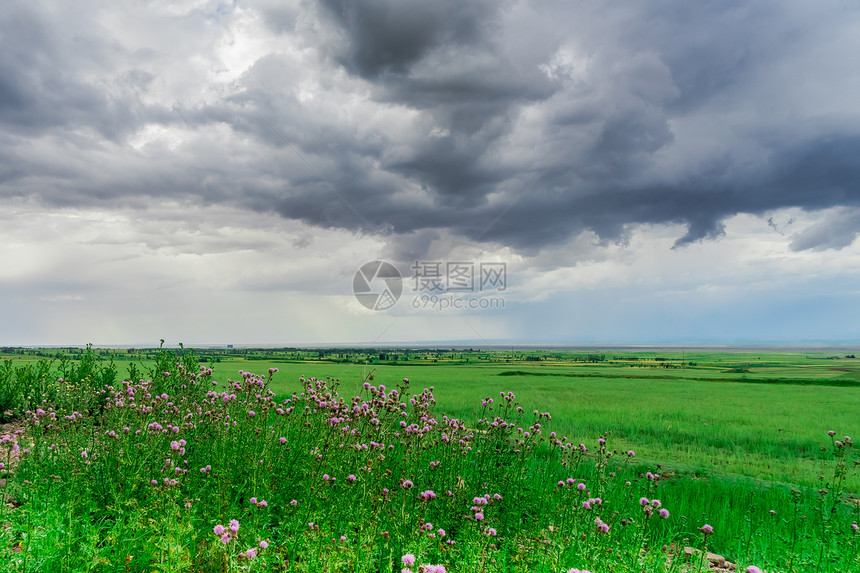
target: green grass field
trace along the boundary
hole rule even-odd
[[[73,499],[103,524],[77,536],[93,535],[92,554],[108,564],[117,557],[100,546],[106,539],[161,527],[165,518],[184,520],[172,534],[170,549],[148,548],[140,562],[157,571],[186,571],[192,563],[205,563],[200,570],[231,571],[247,558],[224,553],[201,536],[208,515],[245,515],[261,537],[271,527],[283,558],[306,555],[298,570],[311,570],[325,562],[334,570],[388,571],[388,563],[409,544],[430,558],[456,565],[463,571],[557,570],[572,557],[609,571],[675,571],[651,552],[647,566],[636,555],[650,544],[701,545],[697,526],[708,522],[716,532],[707,546],[740,564],[770,564],[766,571],[843,571],[858,564],[860,476],[856,470],[858,454],[834,441],[860,434],[860,363],[846,350],[445,350],[203,350],[185,355],[181,381],[197,366],[211,367],[218,392],[233,381],[279,369],[266,383],[271,399],[249,394],[223,404],[162,375],[179,357],[175,352],[96,350],[63,363],[51,350],[14,350],[0,356],[7,379],[30,380],[26,396],[17,396],[31,410],[53,403],[63,417],[75,409],[90,412],[98,428],[114,428],[123,445],[113,450],[73,419],[60,434],[67,450],[104,450],[98,464],[75,470],[46,448],[12,487],[18,501],[30,499],[19,512],[65,529],[77,526],[52,510],[58,491],[43,476],[66,476]],[[158,448],[130,436],[135,416],[110,409],[97,418],[100,385],[112,388],[131,373],[136,380],[150,378],[186,403],[201,405],[186,411],[240,422],[233,438],[226,433],[212,444],[214,456],[197,447],[186,458],[221,469],[218,488],[187,478],[181,493],[153,489],[159,512],[130,520],[121,506],[138,504],[140,480],[160,466]],[[416,397],[426,388],[434,396],[427,412],[465,421],[475,453],[454,457],[438,438],[426,452],[384,425],[375,431],[358,416],[352,423],[407,448],[405,456],[373,458],[362,455],[322,454],[339,435],[326,416],[316,409],[331,398],[310,398],[307,379],[327,380],[348,403],[353,395],[370,402],[365,384],[393,389],[407,377]],[[519,505],[493,523],[505,539],[490,545],[457,526],[457,509],[427,513],[404,498],[402,513],[421,527],[426,519],[447,524],[463,544],[460,552],[416,542],[411,530],[398,532],[395,545],[364,538],[335,560],[319,542],[346,527],[385,532],[397,525],[396,513],[377,505],[371,492],[390,482],[391,471],[424,487],[447,488],[494,487]],[[553,541],[558,511],[567,516],[569,501],[552,484],[571,475],[550,442],[536,441],[530,456],[504,461],[506,448],[523,448],[522,430],[535,432],[532,410],[551,413],[552,420],[541,418],[543,436],[553,431],[564,443],[587,445],[588,451],[572,468],[574,477],[592,485],[613,512],[600,514],[617,533],[591,540],[595,524],[571,514],[568,533]],[[287,493],[304,502],[317,496],[314,484],[326,470],[334,476],[368,471],[363,497],[352,490],[336,490],[379,520],[371,523],[318,503],[301,516],[280,512],[280,521],[261,521],[243,509],[243,489],[252,484],[278,505],[288,504]],[[80,563],[51,529],[41,533],[13,525],[10,530],[22,550],[50,554],[46,563]],[[643,493],[671,508],[671,524],[634,531],[623,527],[622,517]],[[291,436],[288,443],[304,443],[280,480],[305,479],[291,486],[263,476],[247,460],[257,460],[271,471],[287,461],[267,446],[263,424],[269,422],[271,431]],[[315,408],[292,420],[248,418],[248,408],[267,410],[288,399]],[[514,424],[500,443],[488,425],[510,391],[525,412],[502,414]],[[125,466],[135,469],[109,493],[78,477],[97,471],[106,479]],[[300,521],[333,522],[320,536],[296,537]],[[55,383],[57,372],[85,372],[87,380]],[[208,496],[205,505],[187,512],[175,509],[196,496]],[[186,429],[189,444],[213,438],[196,426]],[[144,420],[179,425],[180,410]],[[131,447],[148,453],[148,465],[126,458]],[[404,419],[422,424],[428,413],[405,409]],[[435,459],[443,461],[444,472],[427,474],[426,464]],[[52,570],[18,561],[20,571]],[[538,542],[533,563],[521,552]],[[377,564],[364,563],[361,552],[370,551]],[[646,472],[660,473],[659,483],[646,480]],[[612,557],[614,551],[630,560],[623,564]],[[481,403],[493,397],[492,413]],[[466,548],[482,556],[470,561]],[[54,547],[65,547],[63,555],[51,553]],[[603,454],[597,438],[608,440]]]
[[[365,377],[372,374],[376,382],[391,386],[406,376],[415,385],[439,390],[439,409],[460,417],[473,416],[481,398],[513,390],[525,408],[552,412],[554,430],[579,442],[589,440],[610,430],[618,449],[635,449],[639,458],[687,473],[702,475],[735,475],[780,483],[816,487],[821,480],[820,451],[829,429],[841,435],[860,436],[860,359],[844,358],[855,352],[839,350],[618,350],[609,349],[580,351],[547,350],[414,352],[404,361],[404,351],[327,351],[319,357],[320,351],[197,351],[201,356],[216,355],[222,361],[212,364],[216,378],[237,378],[239,371],[263,372],[274,366],[280,370],[271,388],[282,398],[299,388],[300,376],[339,379],[344,391],[357,392]],[[129,364],[151,365],[145,351],[104,351],[116,364],[120,377],[127,377]],[[860,493],[860,471],[850,476],[846,487],[855,494]],[[33,355],[0,355],[21,363],[42,359]],[[383,353],[400,357],[396,365],[378,358]],[[602,362],[581,362],[602,355]]]

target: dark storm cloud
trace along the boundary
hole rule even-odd
[[[38,195],[47,205],[126,204],[135,197],[182,198],[272,212],[320,226],[402,236],[409,255],[429,247],[440,231],[478,241],[496,241],[528,253],[591,229],[604,241],[624,241],[632,223],[679,223],[688,227],[677,246],[722,235],[724,220],[738,213],[761,214],[784,206],[815,210],[860,204],[860,127],[855,120],[859,105],[846,96],[857,83],[845,72],[860,46],[853,33],[860,9],[844,3],[734,2],[703,5],[676,0],[602,3],[371,0],[354,2],[327,0],[322,3],[254,3],[269,30],[291,49],[271,49],[231,82],[188,88],[194,99],[183,102],[168,87],[183,71],[180,52],[168,43],[123,48],[121,30],[102,29],[84,2],[69,30],[63,12],[14,2],[0,19],[0,196]],[[860,226],[856,217],[844,215],[829,236],[811,230],[794,238],[793,249],[838,248],[850,243]],[[233,12],[209,7],[177,16],[171,24],[193,36],[230,24]],[[191,142],[171,148],[130,145],[142,129],[185,129]],[[217,46],[201,46],[193,53],[211,64],[199,77],[218,76]]]
[[[78,24],[89,29],[89,35],[78,35],[73,25],[35,3],[11,2],[0,12],[0,123],[5,131],[35,138],[58,128],[67,129],[86,128],[96,130],[105,139],[118,140],[140,125],[143,116],[166,117],[163,109],[146,110],[136,96],[153,80],[151,74],[133,68],[133,55],[125,52],[108,35],[102,36],[98,23],[81,14]],[[110,76],[98,76],[98,69],[111,69]],[[94,79],[85,79],[92,72]]]
[[[442,47],[472,48],[482,43],[487,32],[487,22],[493,20],[502,3],[481,0],[469,2],[454,0],[440,0],[435,2],[376,0],[355,1],[349,0],[325,0],[321,3],[343,31],[343,45],[336,48],[336,58],[351,70],[367,78],[373,78],[385,74],[405,74],[432,51]]]

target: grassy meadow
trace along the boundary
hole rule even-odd
[[[848,350],[661,350],[199,349],[195,351],[155,349],[7,349],[0,357],[0,409],[12,432],[0,446],[2,490],[8,502],[0,512],[0,555],[14,571],[396,571],[446,567],[448,571],[708,571],[703,552],[683,560],[679,548],[707,549],[754,571],[860,571],[860,473],[851,439],[860,429],[860,364]]]

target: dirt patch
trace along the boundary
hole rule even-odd
[[[714,573],[737,573],[737,565],[725,559],[723,556],[709,552],[705,553],[703,558],[701,550],[689,546],[683,547],[683,551],[678,551],[673,543],[669,550],[670,560],[679,559],[685,564],[681,566],[681,571],[687,571],[690,564],[698,564],[701,558],[708,565],[710,571]]]
[[[0,424],[0,462],[6,463],[6,469],[10,471],[15,467],[20,459],[22,446],[17,450],[13,447],[13,443],[20,443],[25,432],[26,424],[23,420],[15,420],[4,424]]]

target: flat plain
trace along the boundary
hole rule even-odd
[[[308,401],[308,390],[321,383],[348,402],[354,397],[372,404],[367,387],[390,391],[408,380],[413,399],[432,395],[420,419],[461,420],[474,436],[499,414],[498,405],[515,399],[522,411],[503,438],[513,447],[528,443],[528,431],[553,435],[551,442],[533,442],[535,458],[563,473],[551,443],[558,439],[589,452],[578,460],[576,479],[598,481],[611,507],[637,496],[620,492],[612,483],[647,482],[646,475],[661,476],[648,488],[649,496],[659,494],[664,507],[671,507],[678,527],[660,532],[666,544],[695,545],[696,528],[707,522],[717,533],[706,545],[739,563],[770,564],[770,571],[809,571],[837,571],[856,561],[860,482],[850,438],[860,432],[860,363],[852,349],[678,349],[656,348],[558,349],[197,349],[191,352],[160,349],[7,349],[0,357],[8,371],[69,372],[84,361],[118,386],[119,379],[144,384],[180,357],[188,370],[199,365],[218,390],[270,371],[266,384],[273,403]],[[185,546],[159,570],[229,570],[244,558],[198,561]],[[560,570],[559,557],[528,564],[509,548],[502,551],[507,569]],[[577,549],[569,544],[560,546],[560,557],[585,552],[588,563],[601,564],[605,570],[629,571],[644,565],[609,567],[592,545]],[[531,492],[527,503],[550,502],[554,492]],[[374,554],[381,565],[366,570],[387,570],[391,555]],[[389,467],[410,477],[418,469],[407,464]],[[525,528],[525,538],[533,540],[547,532]],[[452,559],[463,570],[482,570],[480,566]],[[523,473],[533,471],[535,461],[521,461]],[[368,551],[376,545],[366,539],[361,547]],[[242,503],[227,495],[221,504]],[[513,420],[513,410],[505,410],[504,419]],[[447,554],[429,551],[439,561]],[[812,513],[820,514],[819,522],[806,517]],[[295,547],[281,553],[289,560]],[[343,458],[334,468],[353,463]],[[31,395],[31,410],[40,401]],[[664,570],[651,562],[649,571]],[[648,543],[644,530],[638,542]],[[459,484],[463,475],[449,476]],[[514,482],[500,477],[498,484]]]

